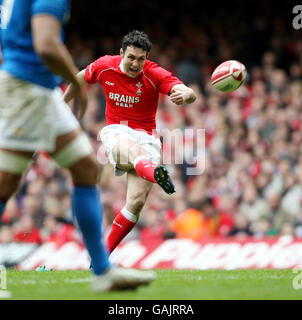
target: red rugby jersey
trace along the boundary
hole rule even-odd
[[[128,126],[134,129],[146,130],[151,135],[153,129],[156,129],[156,122],[155,118],[158,105],[159,93],[168,94],[174,85],[183,83],[170,72],[160,67],[154,62],[147,60],[141,73],[137,77],[132,78],[122,71],[120,67],[121,61],[121,56],[117,55],[113,56],[107,55],[98,59],[86,67],[85,78],[87,83],[94,83],[98,82],[103,86],[106,97],[106,116],[107,124],[118,124],[127,122]]]

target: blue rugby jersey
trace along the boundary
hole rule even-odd
[[[62,81],[60,77],[51,73],[34,50],[31,29],[31,19],[34,14],[50,14],[59,20],[62,26],[67,22],[70,12],[70,0],[0,0],[1,16],[0,21],[1,29],[0,34],[3,62],[1,69],[5,70],[17,78],[27,81],[52,89]],[[63,30],[61,36],[63,40]]]

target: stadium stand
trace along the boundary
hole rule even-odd
[[[153,45],[150,58],[175,74],[198,93],[198,99],[186,108],[173,105],[163,96],[160,100],[157,120],[159,129],[188,128],[205,128],[206,168],[202,175],[188,176],[185,170],[195,163],[172,164],[168,165],[178,192],[171,196],[165,194],[155,185],[142,212],[140,224],[128,235],[127,239],[144,237],[149,240],[186,237],[196,239],[212,236],[220,237],[271,236],[289,234],[302,239],[302,49],[301,30],[295,30],[291,23],[293,16],[286,4],[276,4],[272,1],[260,1],[234,2],[235,8],[215,8],[209,5],[201,11],[197,1],[187,0],[185,5],[175,6],[169,11],[169,2],[162,2],[160,12],[156,2],[139,2],[134,0],[130,2],[145,14],[135,14],[135,22],[126,1],[121,3],[117,15],[114,3],[91,1],[94,13],[82,2],[74,2],[72,19],[66,31],[67,38],[66,42],[79,68],[83,68],[96,58],[105,54],[118,54],[122,35],[134,28],[142,29],[149,35]],[[69,195],[71,191],[71,180],[66,171],[59,169],[47,155],[42,153],[26,176],[18,193],[8,203],[0,230],[0,243],[8,243],[12,241],[42,243],[50,240],[59,241],[81,240],[72,223]],[[222,94],[210,86],[210,75],[218,64],[229,59],[236,59],[245,64],[249,75],[244,85],[232,93]],[[124,202],[126,190],[124,177],[115,177],[110,164],[104,165],[101,183],[105,215],[104,225],[108,228]],[[83,124],[100,159],[105,159],[104,151],[97,140],[98,133],[105,124],[105,98],[101,87],[94,85],[88,88],[89,104]],[[164,154],[170,152],[176,157],[178,152],[197,146],[193,137],[183,140],[182,147],[163,148]],[[98,12],[107,12],[98,18]]]

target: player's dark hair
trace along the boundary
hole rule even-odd
[[[148,35],[141,31],[135,30],[133,30],[123,37],[122,48],[124,52],[125,52],[128,46],[132,46],[135,47],[140,48],[149,53],[152,45],[150,41],[149,40]]]

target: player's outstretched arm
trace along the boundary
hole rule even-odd
[[[174,103],[178,105],[188,104],[193,103],[196,99],[196,95],[194,91],[190,88],[187,86],[183,84],[177,84],[173,86],[170,92],[170,100]]]

